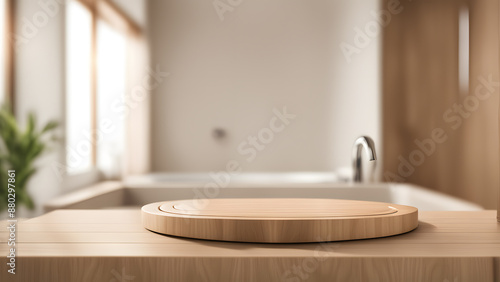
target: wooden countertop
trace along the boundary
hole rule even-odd
[[[365,240],[324,243],[294,244],[261,244],[208,241],[164,236],[146,230],[142,227],[139,208],[118,210],[58,210],[39,217],[20,222],[17,228],[17,248],[16,275],[7,274],[8,233],[3,221],[0,232],[0,251],[1,255],[0,274],[1,281],[62,281],[397,281],[500,281],[500,224],[496,219],[496,211],[460,212],[419,212],[419,228],[412,232],[392,237]]]

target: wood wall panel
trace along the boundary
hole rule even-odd
[[[498,87],[495,87],[489,98],[480,101],[477,107],[465,117],[459,127],[455,121],[445,120],[444,115],[453,108],[454,104],[461,105],[481,82],[480,77],[498,82],[498,1],[484,0],[457,1],[453,0],[436,1],[424,0],[422,1],[404,2],[404,9],[399,15],[394,15],[389,25],[384,29],[383,48],[383,146],[384,180],[406,181],[453,195],[475,202],[487,208],[497,208],[496,196],[499,184],[498,173],[499,169],[498,110]],[[458,75],[459,59],[459,32],[458,17],[460,9],[465,6],[470,8],[470,93],[460,91]],[[432,138],[432,131],[441,128],[448,138],[442,144],[436,144],[435,150],[424,157],[421,164],[413,165],[414,171],[403,173],[397,171],[402,165],[401,157],[408,161],[411,155],[420,150],[414,141]],[[460,114],[453,113],[454,118]]]

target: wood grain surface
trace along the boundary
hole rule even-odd
[[[376,202],[327,199],[208,199],[201,202],[194,200],[187,200],[153,203],[142,207],[142,216],[143,226],[149,230],[164,234],[190,238],[242,242],[265,243],[294,243],[336,241],[384,237],[408,232],[416,228],[418,224],[418,210],[413,207]]]
[[[0,281],[46,281],[57,282],[80,281],[264,281],[434,281],[442,282],[469,281],[500,281],[500,225],[495,219],[496,211],[461,212],[419,212],[419,225],[416,230],[402,235],[375,239],[324,243],[290,244],[272,244],[238,243],[189,239],[162,235],[151,232],[142,227],[140,209],[132,210],[59,210],[19,223],[17,235],[17,275],[7,274],[6,255],[0,256]],[[8,234],[3,221],[0,225],[0,254],[6,254]]]

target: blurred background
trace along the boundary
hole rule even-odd
[[[329,0],[222,0],[208,1],[184,0],[0,0],[0,98],[7,116],[12,112],[21,131],[29,125],[31,112],[39,129],[51,121],[59,125],[49,132],[56,137],[43,139],[44,151],[32,162],[37,170],[26,184],[37,214],[43,212],[43,204],[58,196],[108,179],[119,180],[129,176],[160,172],[204,173],[226,169],[228,161],[237,161],[244,172],[330,172],[340,177],[351,175],[351,151],[354,140],[363,134],[373,138],[379,158],[375,177],[377,181],[413,183],[470,201],[491,209],[496,207],[499,169],[498,110],[499,77],[498,70],[498,1],[490,0],[355,0],[351,1]],[[1,123],[4,138],[13,132]],[[6,159],[2,171],[12,166]]]

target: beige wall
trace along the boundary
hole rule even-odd
[[[380,36],[377,36],[348,63],[339,46],[342,41],[352,44],[356,27],[363,28],[366,23],[374,19],[370,12],[379,10],[378,1],[282,0],[220,1],[226,4],[240,2],[223,15],[224,19],[220,19],[211,1],[183,0],[152,0],[149,4],[149,18],[152,65],[170,73],[169,78],[153,91],[152,162],[154,171],[206,171],[223,169],[228,160],[239,160],[246,171],[292,171],[296,170],[327,171],[350,165],[350,151],[355,137],[364,134],[373,136],[380,148],[379,120],[379,50]],[[249,154],[240,155],[238,145],[267,126],[273,115],[273,107],[284,108],[297,116],[283,131],[274,135],[274,139],[251,161],[247,161]],[[217,141],[212,135],[213,128],[223,128],[227,133],[227,138]]]
[[[62,120],[64,116],[64,13],[63,6],[59,5],[59,10],[49,17],[45,25],[40,24],[36,25],[36,31],[28,28],[27,20],[34,25],[33,16],[37,13],[44,12],[43,8],[35,1],[22,0],[16,2],[16,34],[25,40],[20,41],[15,56],[15,84],[16,114],[24,125],[28,112],[36,112],[40,125],[52,119]],[[57,149],[43,156],[38,163],[40,168],[37,174],[31,179],[28,189],[37,207],[33,215],[41,213],[43,203],[61,192],[62,184],[50,167],[51,162],[64,160],[64,153],[62,149]],[[20,216],[26,216],[31,214],[27,213]]]

